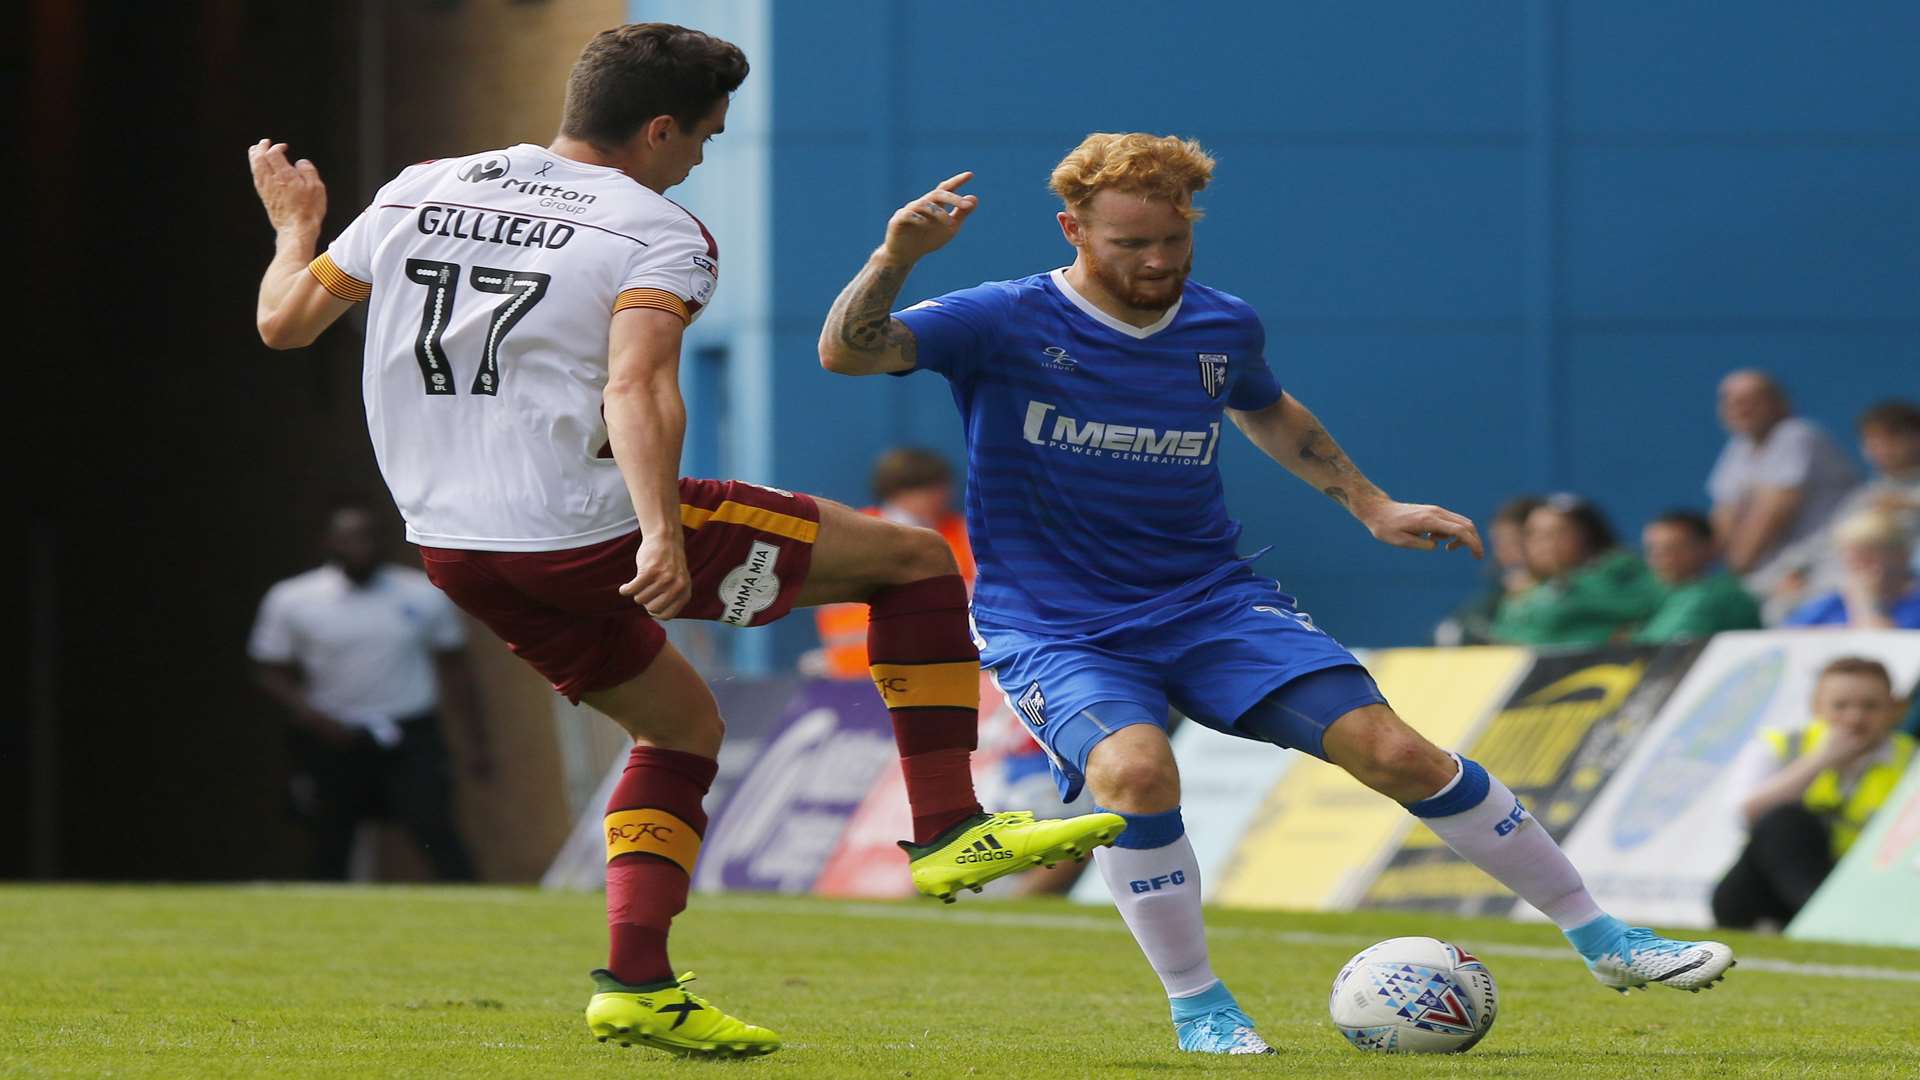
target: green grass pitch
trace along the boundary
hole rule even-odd
[[[1276,1057],[1224,1059],[1177,1054],[1159,989],[1113,912],[1052,902],[859,904],[767,897],[700,897],[676,930],[675,962],[702,974],[697,987],[724,1008],[783,1033],[786,1048],[767,1059],[692,1063],[595,1042],[584,1032],[585,972],[603,957],[600,897],[503,888],[0,887],[0,1076],[439,1077],[655,1077],[737,1075],[776,1077],[1172,1077],[1234,1074],[1279,1077],[1920,1077],[1920,952],[1832,947],[1733,934],[1743,962],[1714,992],[1691,995],[1658,989],[1622,997],[1598,988],[1549,927],[1401,914],[1329,915],[1213,912],[1214,963],[1279,1052]],[[1330,977],[1348,956],[1373,940],[1412,932],[1449,938],[1482,955],[1500,983],[1502,1012],[1489,1039],[1463,1057],[1390,1057],[1352,1051],[1329,1026],[1324,1005]]]

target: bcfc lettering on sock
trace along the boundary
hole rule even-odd
[[[667,811],[653,808],[614,811],[605,816],[606,855],[609,862],[623,855],[639,853],[660,857],[675,863],[691,876],[700,845],[701,837],[688,823]]]
[[[1158,876],[1149,879],[1133,880],[1129,882],[1129,889],[1136,894],[1142,894],[1159,890],[1168,887],[1185,885],[1186,877],[1183,870],[1174,870],[1170,874]]]
[[[1508,836],[1518,828],[1527,818],[1527,813],[1517,798],[1509,814],[1494,826],[1494,831],[1501,836]]]

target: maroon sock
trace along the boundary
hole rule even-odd
[[[666,950],[670,920],[686,907],[692,871],[707,821],[701,803],[717,771],[716,760],[689,753],[636,745],[609,802],[605,819],[607,843],[606,899],[610,938],[609,971],[621,982],[633,986],[674,978]]]
[[[968,628],[966,584],[956,574],[879,589],[870,599],[868,646],[871,675],[891,714],[913,820],[914,843],[924,844],[960,821],[982,812],[973,785],[969,761],[977,742],[979,695],[979,659]]]

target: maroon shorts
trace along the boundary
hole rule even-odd
[[[635,532],[583,548],[545,552],[499,552],[422,547],[422,559],[428,578],[459,606],[486,625],[571,700],[619,685],[643,673],[665,644],[664,627],[618,590],[634,577],[640,535]],[[811,497],[741,482],[680,479],[681,516],[692,580],[692,597],[677,617],[720,621],[741,626],[761,625],[787,615],[807,575],[819,520],[818,506]]]

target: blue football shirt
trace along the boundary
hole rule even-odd
[[[1281,391],[1264,358],[1264,329],[1251,307],[1234,296],[1187,281],[1181,299],[1153,327],[1135,328],[1096,309],[1056,271],[1017,280],[987,283],[927,300],[896,314],[917,338],[917,368],[946,376],[965,425],[968,451],[967,525],[978,568],[973,611],[982,624],[1081,634],[1125,622],[1166,599],[1204,589],[1245,565],[1236,548],[1241,526],[1228,515],[1217,460],[1227,409],[1258,410],[1278,401]]]

